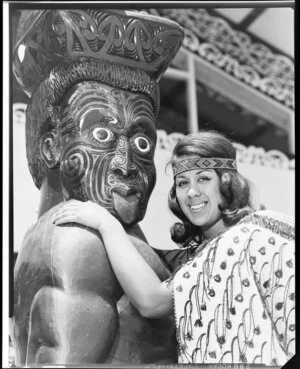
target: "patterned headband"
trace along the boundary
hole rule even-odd
[[[197,157],[199,158],[194,158],[186,159],[176,162],[173,166],[173,173],[174,177],[180,173],[191,170],[198,169],[224,169],[237,170],[236,163],[235,159],[217,158],[201,158]]]

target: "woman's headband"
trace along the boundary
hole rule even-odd
[[[219,158],[202,158],[196,157],[198,158],[193,158],[185,159],[178,161],[173,165],[173,173],[174,177],[179,174],[186,171],[197,169],[222,169],[237,170],[236,163],[235,159]]]

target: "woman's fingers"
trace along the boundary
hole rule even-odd
[[[67,209],[78,209],[80,205],[78,204],[77,204],[73,203],[75,204],[70,204],[62,205],[62,207],[56,211],[61,211]]]
[[[70,209],[60,212],[56,213],[54,216],[54,218],[58,218],[64,216],[75,215],[79,213],[75,210]]]
[[[54,221],[56,222],[53,222],[57,225],[63,224],[65,223],[76,222],[76,216],[72,215],[68,215],[70,216],[67,216],[60,218]]]
[[[65,209],[67,210],[57,212],[53,217],[53,223],[57,223],[59,220],[71,217],[74,219],[76,219],[78,215],[76,211],[71,209]]]
[[[102,217],[107,216],[107,210],[97,204],[90,201],[85,202],[74,200],[70,200],[61,206],[54,214],[52,220],[53,224],[60,224],[70,222],[74,222],[87,225],[96,228]]]

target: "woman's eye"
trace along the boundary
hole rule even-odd
[[[199,182],[204,182],[210,180],[210,178],[206,177],[200,177],[199,180]]]
[[[135,138],[134,139],[134,143],[137,148],[140,152],[145,153],[149,152],[151,148],[149,141],[144,137],[143,136],[139,136]]]
[[[177,187],[184,187],[185,186],[187,182],[186,181],[182,181],[177,183]]]
[[[102,143],[104,143],[108,142],[112,139],[113,135],[113,134],[110,130],[106,128],[101,127],[99,128],[95,128],[93,131],[93,137],[98,141]]]

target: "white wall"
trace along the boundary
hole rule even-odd
[[[14,251],[18,251],[24,236],[29,226],[35,223],[37,219],[37,214],[39,203],[39,191],[35,186],[29,171],[27,162],[25,144],[25,125],[23,121],[18,123],[14,123],[13,131],[13,188],[14,194],[13,198],[14,206],[13,204],[14,214]]]

